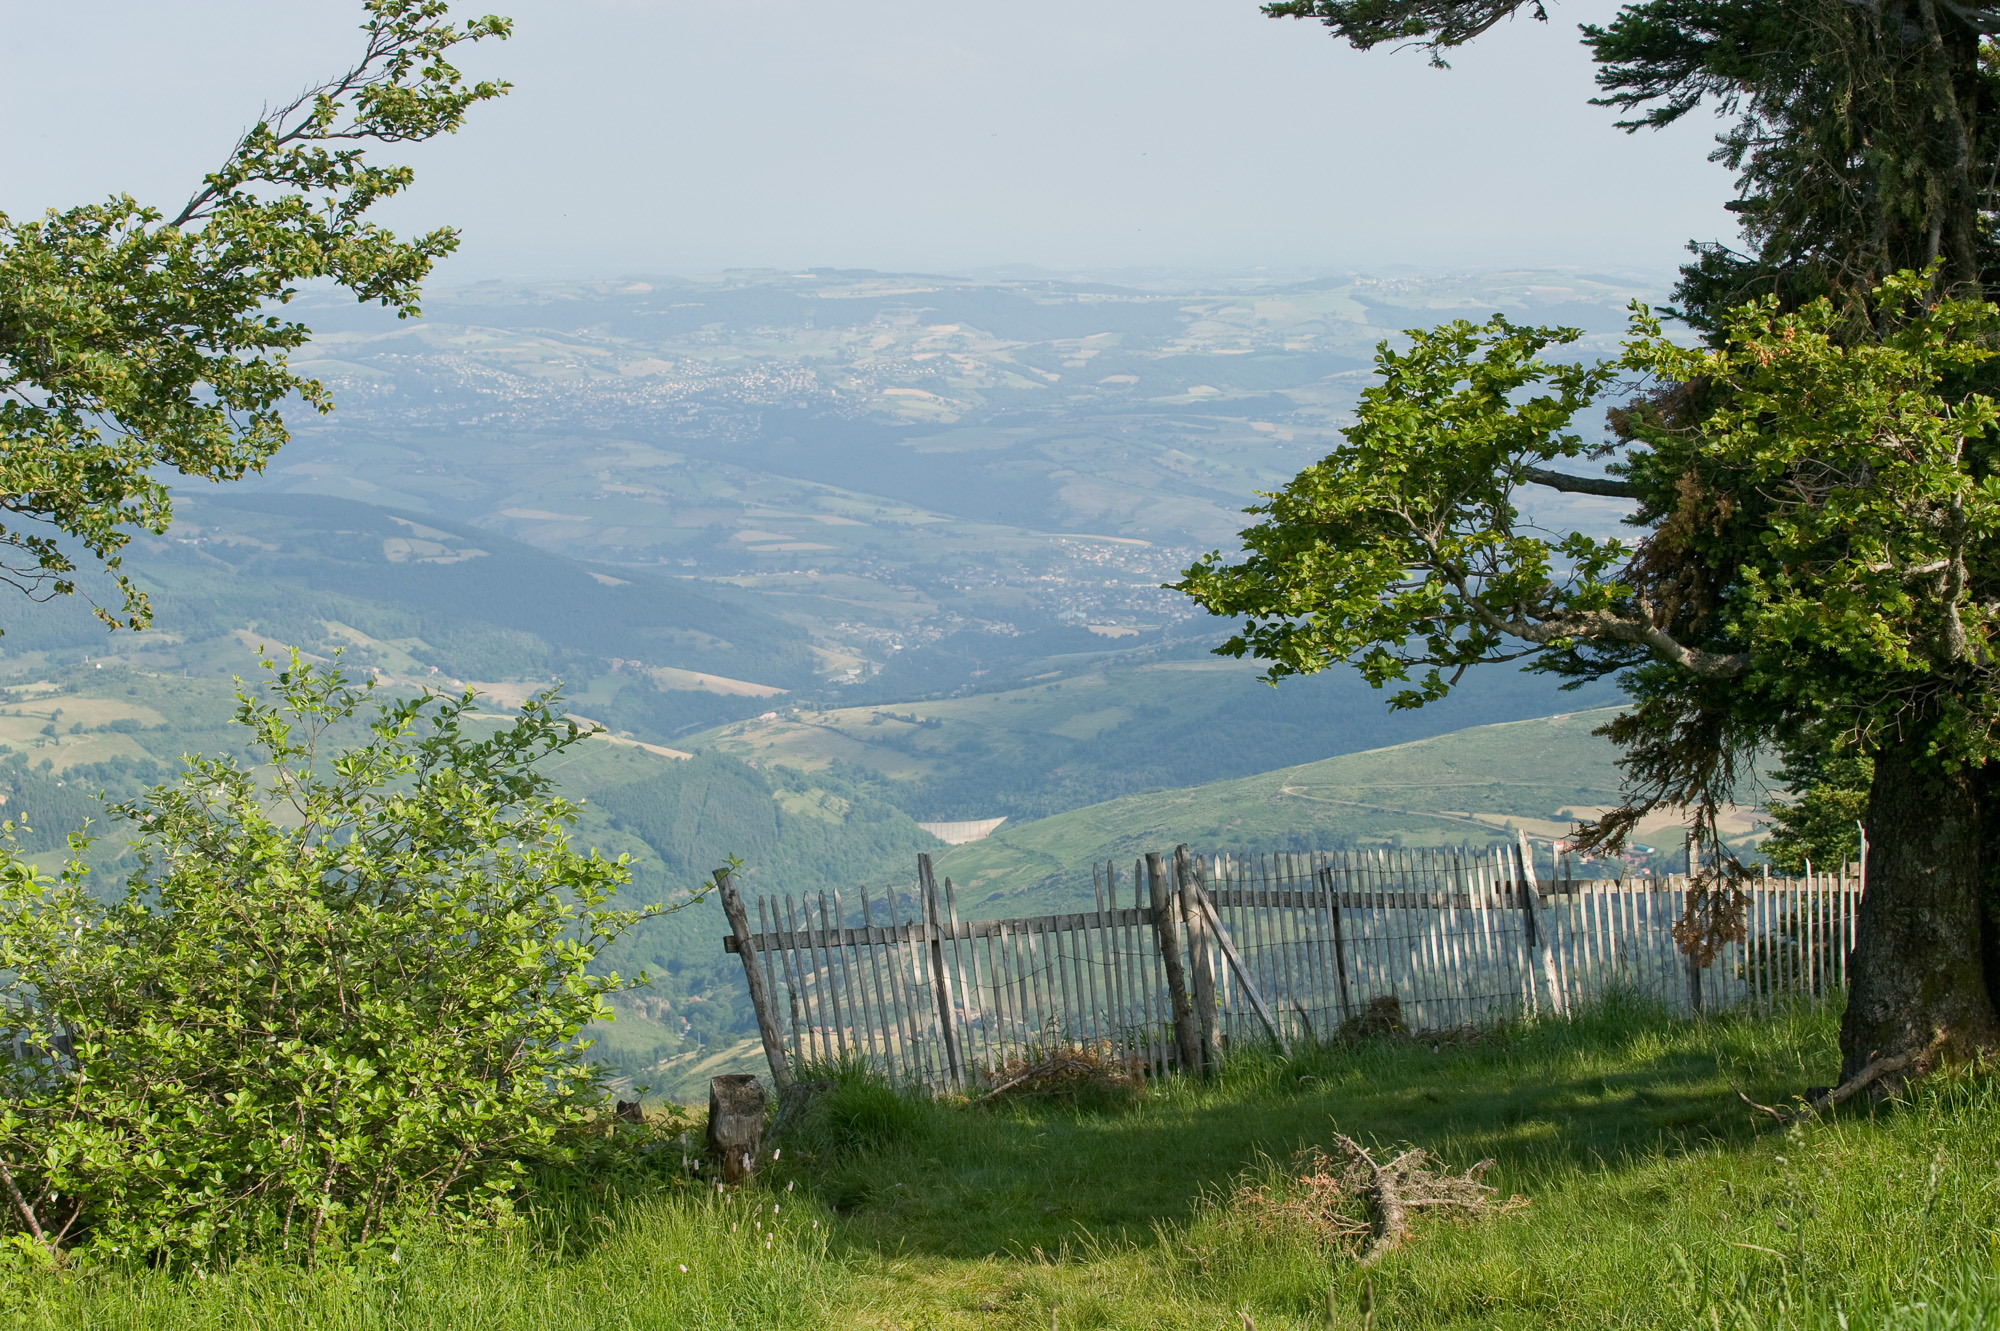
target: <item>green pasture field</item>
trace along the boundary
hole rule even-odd
[[[768,1328],[1260,1328],[1964,1328],[2000,1325],[1995,1239],[2000,1213],[2000,1081],[1986,1068],[1943,1075],[1899,1101],[1764,1135],[1735,1090],[1769,1103],[1834,1075],[1835,1019],[1824,1014],[1684,1019],[1617,1001],[1567,1023],[1526,1024],[1468,1039],[1411,1039],[1240,1056],[1212,1083],[1166,1082],[1133,1101],[981,1107],[919,1101],[854,1078],[826,1097],[759,1183],[723,1197],[701,1185],[596,1201],[586,1179],[549,1188],[534,1225],[477,1245],[414,1238],[396,1252],[315,1273],[256,1267],[198,1274],[123,1268],[9,1276],[0,1316],[20,1328]],[[1419,1221],[1413,1240],[1364,1271],[1346,1249],[1258,1217],[1239,1197],[1261,1185],[1282,1198],[1293,1154],[1340,1131],[1380,1149],[1421,1145],[1458,1170],[1490,1157],[1496,1199],[1521,1198],[1504,1213],[1471,1222]]]
[[[976,906],[980,917],[1076,908],[1091,901],[1090,864],[1118,860],[1125,883],[1134,857],[1183,842],[1201,850],[1306,850],[1343,845],[1456,846],[1511,841],[1517,829],[1542,837],[1564,834],[1577,817],[1617,802],[1619,780],[1613,747],[1591,732],[1617,714],[1604,708],[1538,719],[1474,727],[1449,734],[1192,787],[1148,791],[1026,822],[1007,824],[983,840],[954,848],[939,859],[939,872],[955,879],[962,911]],[[1678,846],[1680,833],[1662,825],[1661,837]]]
[[[1480,678],[1472,692],[1415,712],[1390,713],[1385,697],[1345,670],[1268,686],[1254,662],[1218,658],[1187,642],[1159,642],[1110,654],[1112,640],[1077,632],[1080,642],[1050,654],[993,662],[995,686],[962,696],[898,698],[861,705],[775,707],[772,715],[729,721],[677,743],[805,772],[834,770],[874,784],[884,796],[925,821],[987,818],[1042,819],[1143,792],[1220,789],[1214,784],[1393,743],[1477,731],[1481,724],[1545,716],[1568,701],[1540,679],[1502,670]],[[1610,747],[1587,736],[1617,693],[1600,685],[1576,701],[1579,710],[1554,722],[1560,729],[1593,710],[1602,713],[1575,734],[1515,729],[1466,758],[1480,769],[1443,774],[1446,784],[1491,786],[1483,803],[1409,802],[1398,795],[1391,808],[1494,812],[1493,795],[1508,799],[1530,784],[1560,787],[1504,813],[1552,819],[1560,802],[1600,805],[1616,797]],[[1372,817],[1371,807],[1295,809],[1291,828],[1313,833],[1340,820]],[[1463,827],[1442,839],[1466,840]]]

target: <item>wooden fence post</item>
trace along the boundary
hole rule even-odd
[[[747,914],[729,868],[717,868],[713,875],[743,966],[761,1037],[775,1084],[781,1092],[791,1084],[789,1069],[774,1008],[759,968],[755,942],[747,921]]]
[[[938,891],[930,857],[927,853],[918,853],[918,871],[923,900],[929,959],[941,1031],[945,1047],[948,1073],[954,1089],[964,1086],[964,1072],[954,1018],[954,1001],[950,974],[943,955],[943,933]]]
[[[1692,919],[1696,911],[1705,909],[1706,904],[1701,899],[1700,880],[1699,843],[1691,831],[1687,837],[1686,852],[1688,876],[1684,905],[1688,918]],[[1688,996],[1691,1010],[1698,1015],[1702,1012],[1704,1006],[1702,969],[1692,953],[1686,953],[1684,957]]]
[[[1211,1072],[1219,1066],[1220,1058],[1216,1040],[1217,1010],[1217,989],[1209,920],[1200,905],[1201,888],[1188,846],[1184,844],[1176,847],[1174,854],[1174,871],[1183,918],[1186,922],[1190,952],[1189,963],[1204,1072]]]
[[[1525,831],[1517,832],[1517,886],[1524,915],[1524,938],[1531,955],[1539,952],[1544,986],[1549,996],[1551,1008],[1558,1015],[1566,1015],[1566,999],[1558,978],[1553,958],[1552,939],[1548,937],[1539,908],[1539,888],[1531,849],[1528,844]]]
[[[1202,1071],[1200,1040],[1190,1006],[1175,923],[1174,895],[1169,892],[1162,857],[1158,852],[1148,852],[1145,857],[1149,898],[1154,915],[1155,934],[1166,976],[1171,1015],[1179,1061],[1183,1071],[1189,1075],[1199,1075]]]
[[[1691,1011],[1697,1015],[1704,1011],[1703,981],[1703,970],[1693,954],[1683,952],[1683,959],[1687,993]],[[1692,919],[1697,911],[1704,911],[1708,907],[1701,899],[1702,893],[1691,877],[1684,895],[1684,910],[1688,918]]]
[[[1340,903],[1336,890],[1331,865],[1323,865],[1319,871],[1319,880],[1326,894],[1326,904],[1331,927],[1331,939],[1338,983],[1342,1023],[1352,1019],[1352,1006],[1345,954],[1345,944]]]

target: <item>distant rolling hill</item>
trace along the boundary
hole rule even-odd
[[[1486,723],[1546,715],[1571,698],[1581,707],[1600,706],[1618,697],[1615,687],[1601,683],[1567,696],[1547,677],[1500,669],[1469,680],[1448,699],[1418,711],[1393,713],[1355,671],[1341,667],[1272,688],[1260,681],[1258,664],[1215,657],[1192,643],[1165,643],[1115,658],[1081,652],[1043,657],[998,688],[955,697],[871,705],[788,708],[687,736],[686,745],[804,771],[832,770],[866,783],[915,816],[927,820],[1036,819],[1156,788],[1208,788],[1212,782]]]
[[[1496,724],[1233,779],[1137,794],[1027,822],[1006,824],[988,838],[951,849],[938,859],[939,872],[956,880],[960,910],[985,918],[1065,908],[1090,900],[1090,865],[1109,859],[1127,862],[1144,852],[1186,843],[1200,851],[1304,850],[1376,845],[1433,846],[1510,841],[1516,828],[1537,837],[1560,837],[1576,819],[1617,802],[1620,783],[1613,747],[1591,732],[1618,714],[1613,707]],[[1683,838],[1676,813],[1661,813],[1643,824],[1640,839],[1677,851]],[[1748,812],[1736,812],[1727,829],[1738,837],[1753,831]]]
[[[664,744],[680,733],[766,710],[771,697],[817,686],[820,666],[805,631],[750,604],[733,588],[638,570],[607,571],[470,526],[328,496],[236,493],[182,497],[168,537],[140,536],[126,566],[153,598],[154,624],[148,633],[109,632],[82,597],[0,603],[0,678],[97,661],[120,662],[150,673],[226,679],[251,668],[256,645],[294,646],[374,671],[387,682],[416,687],[465,680],[507,697],[560,679],[579,710],[611,728]]]

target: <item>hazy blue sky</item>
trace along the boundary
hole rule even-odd
[[[1573,264],[1666,270],[1687,238],[1728,235],[1726,173],[1704,161],[1713,121],[1628,137],[1597,107],[1575,24],[1611,13],[1604,3],[1557,7],[1553,23],[1513,22],[1436,72],[1414,52],[1357,54],[1316,26],[1263,19],[1252,0],[1025,0],[989,6],[949,0],[482,0],[517,17],[515,40],[482,48],[467,65],[518,85],[506,102],[481,109],[461,136],[418,151],[419,187],[392,215],[402,226],[451,221],[467,233],[448,278],[714,271],[717,267],[830,265],[957,270],[1023,262],[1063,270],[1162,265],[1228,268]],[[11,56],[1,90],[0,209],[15,216],[120,191],[174,205],[258,109],[339,68],[357,48],[356,5],[339,0],[65,0],[61,5],[0,0]]]

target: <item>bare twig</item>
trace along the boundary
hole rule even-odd
[[[1409,1233],[1406,1210],[1395,1183],[1394,1166],[1387,1171],[1378,1166],[1367,1151],[1343,1136],[1340,1141],[1356,1154],[1369,1171],[1366,1194],[1376,1213],[1376,1234],[1358,1258],[1359,1265],[1370,1265],[1402,1242]],[[1399,1157],[1394,1165],[1401,1165],[1406,1157]]]
[[[1095,1063],[1074,1054],[1064,1053],[1029,1065],[1017,1075],[999,1084],[980,1097],[977,1103],[985,1103],[1012,1089],[1031,1081],[1052,1078],[1065,1073],[1088,1074],[1097,1071]]]
[[[1480,1180],[1496,1161],[1484,1159],[1460,1176],[1437,1172],[1428,1153],[1419,1147],[1404,1151],[1386,1166],[1378,1165],[1368,1150],[1344,1134],[1335,1134],[1335,1142],[1365,1174],[1359,1190],[1375,1212],[1374,1236],[1358,1256],[1359,1265],[1370,1265],[1406,1240],[1410,1233],[1409,1212],[1429,1208],[1455,1208],[1474,1215],[1486,1210],[1492,1189]]]
[[[1487,1158],[1463,1173],[1450,1173],[1426,1150],[1412,1146],[1385,1164],[1378,1163],[1371,1152],[1347,1135],[1334,1133],[1331,1154],[1313,1147],[1296,1155],[1285,1183],[1246,1183],[1238,1187],[1230,1207],[1258,1228],[1303,1229],[1326,1246],[1352,1252],[1360,1265],[1370,1265],[1411,1237],[1416,1214],[1429,1210],[1448,1210],[1464,1218],[1514,1213],[1528,1204],[1519,1196],[1497,1203],[1482,1177],[1496,1162]],[[1368,1218],[1356,1214],[1355,1200],[1363,1202]]]

